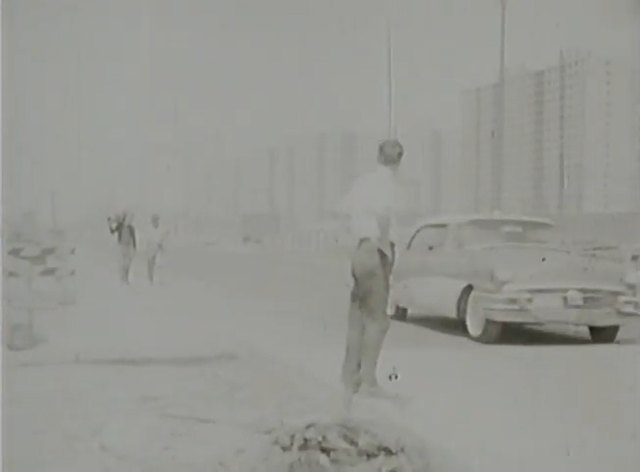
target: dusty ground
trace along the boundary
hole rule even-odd
[[[5,353],[5,460],[8,471],[85,471],[238,470],[265,441],[264,429],[282,420],[295,421],[303,417],[334,418],[339,410],[338,372],[343,350],[348,278],[344,260],[329,257],[240,253],[177,249],[166,259],[164,287],[147,287],[140,278],[128,290],[116,285],[102,255],[83,255],[78,286],[78,303],[71,309],[38,312],[36,328],[43,339],[35,350]],[[637,325],[626,328],[618,345],[592,346],[583,333],[513,330],[503,346],[481,346],[468,341],[456,325],[441,320],[392,325],[380,366],[381,378],[394,369],[401,375],[385,387],[409,399],[404,405],[360,400],[355,406],[355,416],[378,416],[404,425],[424,438],[434,471],[636,471],[640,458],[640,357]]]

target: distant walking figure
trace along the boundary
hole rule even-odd
[[[154,285],[156,278],[156,270],[159,256],[164,250],[164,244],[167,234],[167,232],[160,227],[160,219],[159,215],[155,214],[151,217],[151,226],[147,240],[147,271],[149,282]]]
[[[108,218],[109,228],[111,234],[116,234],[119,252],[119,266],[121,282],[128,285],[130,282],[130,275],[131,267],[137,249],[137,245],[135,229],[132,223],[132,214],[124,212],[119,215]]]
[[[404,153],[402,145],[396,140],[386,140],[378,147],[378,166],[376,170],[357,179],[343,202],[342,210],[350,216],[351,231],[357,242],[351,258],[351,271],[353,282],[348,320],[346,351],[342,371],[342,380],[344,384],[346,407],[350,405],[353,395],[359,392],[372,395],[385,394],[378,384],[376,376],[377,363],[390,322],[387,313],[390,275],[395,259],[395,213],[398,207],[396,174]]]

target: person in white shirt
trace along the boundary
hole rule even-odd
[[[164,245],[167,235],[167,231],[161,228],[159,215],[155,214],[151,216],[151,225],[147,239],[147,272],[150,285],[155,283],[157,265],[159,256],[164,249]]]
[[[349,216],[351,233],[358,242],[351,258],[351,268],[353,283],[348,320],[347,346],[342,371],[342,380],[345,387],[347,408],[355,393],[374,394],[384,394],[377,381],[376,374],[378,360],[390,322],[387,313],[390,274],[395,260],[396,227],[395,214],[399,206],[397,172],[404,153],[402,145],[396,140],[386,140],[379,145],[377,170],[357,178],[342,204],[342,211]]]

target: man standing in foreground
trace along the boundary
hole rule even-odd
[[[394,215],[398,204],[396,175],[405,150],[397,140],[387,140],[380,144],[378,151],[378,166],[376,170],[357,179],[353,185],[343,204],[343,209],[350,217],[352,234],[358,242],[351,258],[351,268],[353,283],[348,320],[347,345],[341,377],[345,387],[345,407],[349,407],[354,394],[385,395],[376,378],[377,363],[390,322],[387,313],[390,274],[395,260],[395,220]]]

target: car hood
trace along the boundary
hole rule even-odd
[[[590,255],[560,247],[548,246],[518,245],[506,246],[502,245],[478,248],[478,255],[485,267],[492,271],[501,272],[508,275],[509,285],[533,288],[542,290],[555,288],[620,289],[624,272],[624,265],[606,258]]]

